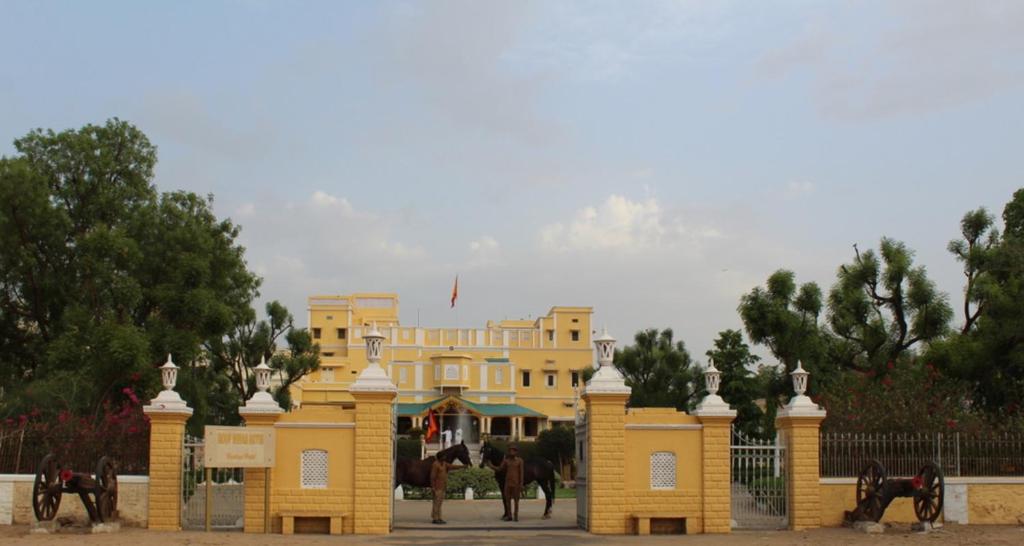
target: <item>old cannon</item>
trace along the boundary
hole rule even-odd
[[[870,460],[858,476],[856,491],[857,506],[854,510],[845,512],[845,522],[869,521],[878,522],[894,499],[901,497],[913,499],[914,512],[919,522],[934,523],[942,512],[944,496],[944,480],[942,471],[936,463],[929,462],[922,466],[916,475],[911,478],[887,479],[885,467],[878,460]]]
[[[33,488],[32,505],[37,521],[48,521],[53,520],[58,511],[63,493],[79,494],[92,523],[110,522],[117,516],[117,502],[118,490],[116,469],[113,461],[105,456],[99,459],[94,476],[84,473],[73,472],[57,463],[55,455],[51,453],[45,456],[39,464],[35,477]]]

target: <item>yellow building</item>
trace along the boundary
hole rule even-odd
[[[488,321],[484,328],[439,328],[405,327],[399,324],[399,296],[388,293],[363,293],[341,296],[313,296],[308,299],[310,332],[321,350],[321,370],[305,378],[295,387],[294,398],[301,405],[351,403],[348,387],[367,365],[366,348],[362,335],[374,324],[385,337],[383,364],[399,391],[397,411],[399,433],[411,428],[425,428],[424,419],[432,408],[443,416],[440,429],[456,432],[467,442],[477,442],[483,433],[499,437],[530,438],[559,422],[572,423],[577,387],[582,385],[583,370],[593,363],[591,319],[592,308],[557,306],[535,320]]]

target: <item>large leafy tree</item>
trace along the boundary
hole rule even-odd
[[[972,309],[973,320],[961,330],[961,334],[935,345],[928,355],[944,372],[956,378],[968,381],[974,388],[971,402],[999,420],[1008,415],[1021,415],[1024,396],[1024,307],[1020,306],[1024,298],[1024,189],[1018,190],[1003,211],[1004,233],[1001,239],[989,222],[977,222],[983,243],[974,245],[974,251],[966,253],[967,261],[959,250],[971,248],[966,227],[964,242],[954,241],[949,247],[963,263],[969,280],[965,289],[965,309]],[[964,216],[963,227],[974,217],[983,216],[977,210]]]
[[[999,231],[993,228],[994,218],[985,208],[980,208],[965,214],[961,221],[961,230],[962,238],[951,241],[947,248],[962,264],[965,278],[963,309],[964,322],[960,333],[967,333],[974,325],[984,309],[987,299],[987,295],[993,288],[989,274],[1000,240]]]
[[[307,330],[294,327],[294,319],[285,306],[276,301],[265,304],[266,319],[258,320],[254,312],[249,312],[226,336],[208,341],[206,345],[212,368],[226,377],[235,396],[242,401],[250,398],[256,391],[253,369],[264,360],[275,370],[276,381],[272,393],[283,409],[291,408],[290,387],[299,379],[318,368],[320,363],[319,346],[313,343],[312,338]],[[282,336],[287,345],[287,350],[278,351]]]
[[[883,375],[890,364],[905,356],[911,356],[916,345],[936,341],[947,333],[952,314],[945,295],[938,291],[927,275],[924,266],[914,266],[912,252],[903,243],[883,237],[877,255],[872,249],[862,252],[854,245],[855,255],[853,262],[840,267],[836,282],[829,294],[829,325],[837,338],[833,346],[835,357],[840,365],[855,370]]]
[[[720,396],[738,412],[734,425],[745,434],[749,436],[762,436],[774,429],[770,423],[765,423],[764,412],[756,405],[756,400],[761,398],[762,390],[753,368],[760,360],[758,356],[750,353],[749,347],[744,341],[741,331],[731,329],[720,332],[714,343],[714,348],[705,352],[709,359],[721,373]]]
[[[157,385],[155,367],[171,352],[179,364],[189,367],[201,362],[202,341],[224,335],[249,311],[259,280],[247,270],[242,249],[237,243],[238,227],[213,215],[210,199],[184,192],[158,194],[152,182],[157,150],[139,129],[115,118],[103,125],[59,132],[37,130],[15,141],[16,156],[0,158],[0,384],[5,414],[34,407],[98,412],[103,402],[117,397],[132,378],[140,379],[154,391]],[[193,377],[196,385],[183,385],[192,403],[200,405],[215,383],[205,370],[183,374],[183,382]]]
[[[674,407],[681,410],[688,410],[692,404],[694,392],[693,385],[695,374],[691,358],[683,342],[673,340],[673,330],[667,328],[661,331],[652,328],[636,332],[633,344],[615,352],[614,364],[624,376],[627,384],[632,390],[629,404],[634,407]]]
[[[796,369],[798,361],[803,361],[804,365],[813,372],[823,365],[827,349],[827,344],[819,318],[823,307],[821,290],[816,283],[810,282],[797,286],[794,273],[786,270],[778,270],[768,277],[765,287],[757,287],[741,298],[739,313],[752,343],[765,345],[784,367],[787,372]]]

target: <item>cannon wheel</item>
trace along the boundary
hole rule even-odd
[[[101,522],[108,522],[113,520],[116,514],[117,506],[118,487],[116,469],[113,461],[108,457],[104,456],[99,460],[96,470],[95,479],[97,486],[96,496],[97,504],[97,511]]]
[[[928,462],[920,469],[918,473],[922,480],[922,489],[915,493],[913,503],[916,516],[920,522],[934,523],[942,512],[944,497],[944,476],[938,465],[933,462]]]
[[[37,521],[52,521],[57,514],[61,501],[63,484],[60,479],[60,469],[56,462],[55,457],[52,453],[45,456],[38,466],[33,486],[32,507]]]
[[[875,522],[879,521],[883,513],[881,497],[886,478],[886,469],[878,460],[870,460],[858,476],[856,491],[857,506],[867,518]]]

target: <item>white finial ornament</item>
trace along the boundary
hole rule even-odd
[[[623,377],[613,364],[615,338],[609,335],[605,327],[601,335],[594,340],[595,347],[597,354],[597,369],[591,380],[586,383],[585,394],[631,394],[631,389],[626,385]]]
[[[388,376],[386,371],[381,367],[381,361],[384,337],[377,329],[375,321],[371,327],[370,331],[363,335],[363,339],[366,345],[366,353],[368,364],[350,388],[351,392],[397,392],[397,388]]]
[[[826,412],[816,404],[805,394],[807,392],[809,373],[802,366],[802,362],[798,360],[798,365],[790,374],[792,381],[795,395],[791,399],[789,403],[779,412],[779,416],[803,416],[820,417],[824,416]]]
[[[790,373],[794,391],[797,396],[801,396],[805,394],[807,390],[807,383],[809,374],[802,366],[802,362],[798,360],[798,366],[794,371]]]
[[[150,401],[150,405],[144,407],[144,412],[148,414],[153,413],[184,413],[191,414],[193,411],[174,389],[176,384],[179,368],[174,364],[171,354],[168,354],[166,362],[159,368],[161,373],[161,382],[164,390],[159,393],[157,397]]]
[[[709,367],[704,372],[705,382],[705,386],[708,393],[713,395],[717,395],[720,384],[720,378],[721,374],[719,370],[715,367],[713,359],[709,359]]]
[[[243,414],[264,413],[280,413],[284,411],[269,392],[271,372],[274,370],[266,364],[265,356],[261,356],[260,364],[254,368],[254,372],[257,391],[238,411]]]
[[[701,416],[729,416],[733,417],[737,414],[718,393],[720,386],[721,376],[721,372],[715,367],[713,359],[710,358],[708,368],[703,372],[705,383],[705,388],[708,394],[701,401],[694,412],[694,415]]]

